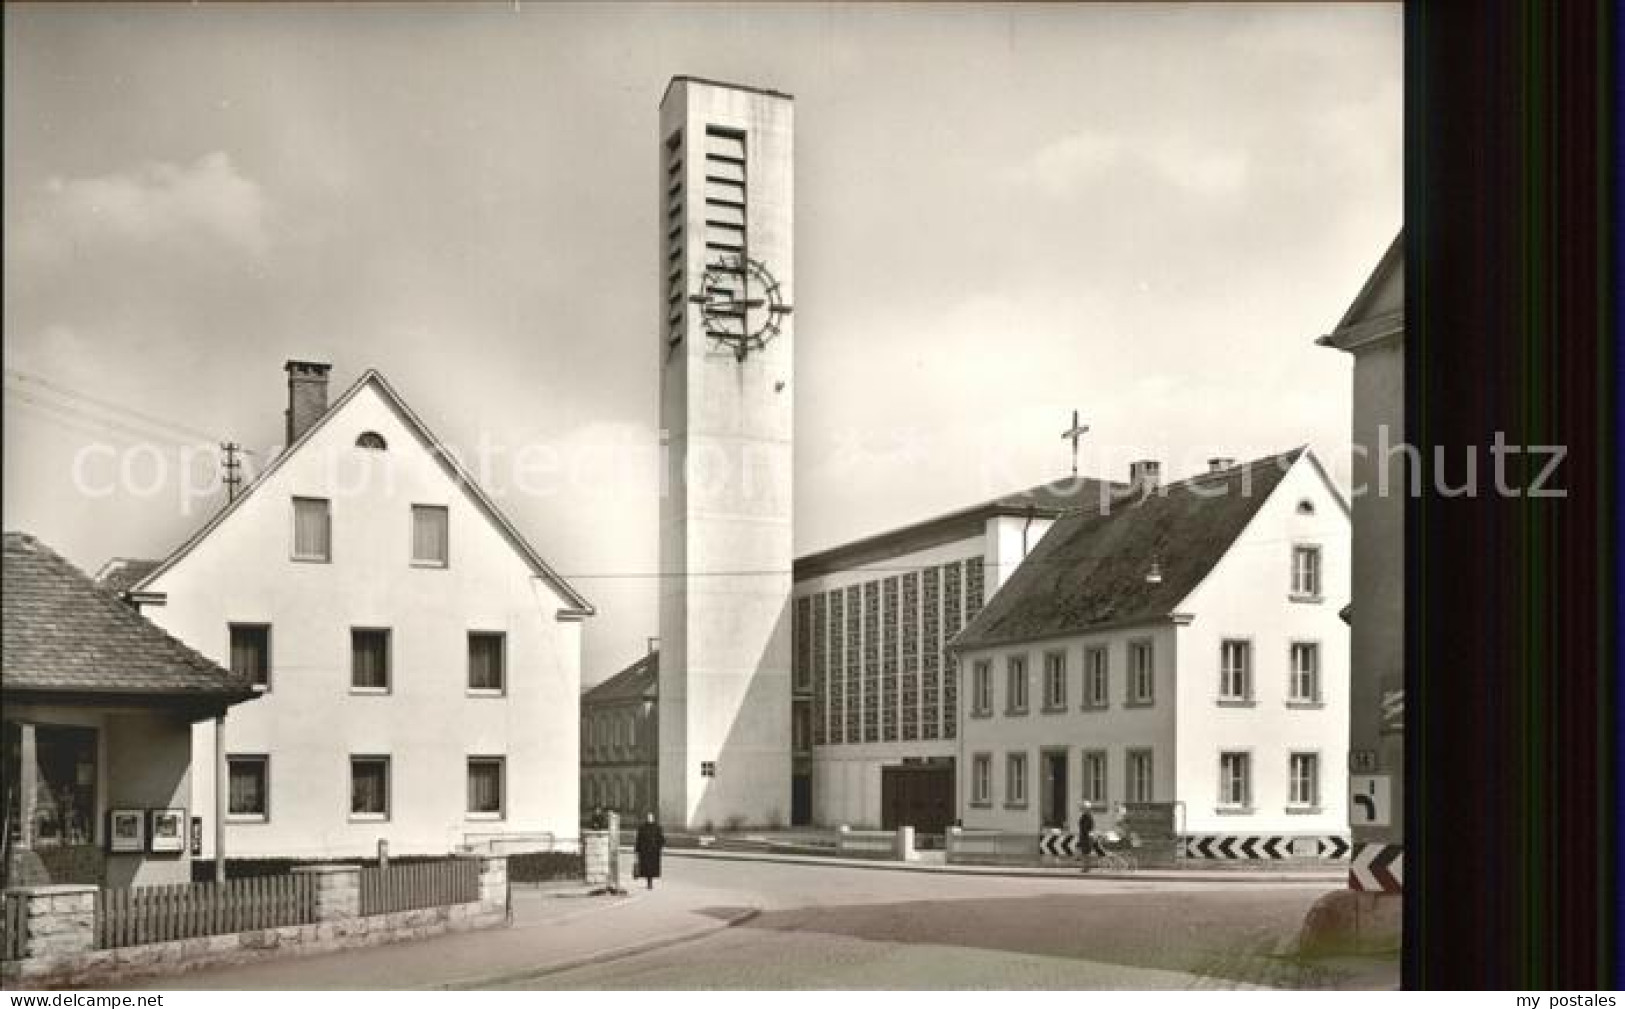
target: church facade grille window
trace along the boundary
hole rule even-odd
[[[845,664],[847,701],[846,706],[846,740],[850,743],[862,742],[862,701],[859,663],[861,640],[860,587],[852,586],[845,589],[846,632]]]
[[[825,745],[827,737],[826,725],[828,680],[825,667],[827,658],[826,637],[828,632],[827,609],[827,594],[819,593],[812,598],[812,675],[813,679],[812,740],[814,746]]]
[[[902,655],[901,728],[903,741],[918,740],[920,723],[919,712],[919,576],[917,572],[909,572],[902,578],[902,603],[901,649]]]
[[[943,642],[949,641],[962,627],[962,593],[961,589],[962,565],[957,561],[945,566],[944,589]],[[950,656],[944,655],[942,681],[942,736],[946,739],[957,738],[957,672],[955,660]]]
[[[829,666],[829,686],[831,710],[829,728],[829,743],[840,744],[845,740],[846,686],[843,671],[845,640],[843,594],[838,590],[828,594],[831,634]]]
[[[894,576],[883,581],[882,696],[882,741],[892,742],[898,739],[898,720],[899,690],[898,677],[899,611],[898,578]]]
[[[863,585],[863,685],[864,695],[863,742],[878,742],[880,737],[879,723],[881,694],[879,679],[879,589],[877,581],[869,581]]]
[[[940,568],[932,567],[923,571],[922,608],[923,641],[922,726],[922,738],[929,740],[940,738],[940,666],[942,645],[940,615]]]

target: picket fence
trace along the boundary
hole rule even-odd
[[[221,883],[199,883],[100,890],[97,897],[95,922],[98,947],[104,949],[310,923],[315,920],[315,880],[305,873],[231,880]]]
[[[474,858],[453,858],[442,860],[394,864],[388,868],[366,867],[361,870],[360,889],[360,914],[370,915],[471,902],[479,900],[479,861]]]
[[[0,959],[9,960],[22,959],[26,945],[27,933],[27,907],[25,899],[21,895],[7,894],[3,898],[3,917],[0,917]]]

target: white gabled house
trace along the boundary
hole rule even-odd
[[[1127,497],[1061,517],[952,644],[962,678],[960,807],[965,827],[1034,831],[1046,826],[1071,828],[1086,801],[1105,830],[1119,802],[1173,802],[1186,835],[1346,835],[1349,628],[1339,615],[1351,590],[1349,506],[1310,451],[1301,449],[1243,464],[1213,459],[1209,472],[1162,487],[1149,470]]]
[[[581,621],[594,613],[591,605],[546,564],[379,372],[368,370],[328,407],[327,365],[289,361],[288,446],[244,492],[128,591],[150,619],[212,659],[256,680],[263,695],[228,721],[221,761],[208,725],[196,732],[193,808],[206,819],[205,842],[213,842],[217,763],[223,765],[227,857],[351,857],[373,853],[384,839],[392,854],[443,853],[477,835],[550,833],[563,839],[577,837]]]

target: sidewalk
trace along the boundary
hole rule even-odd
[[[745,894],[664,881],[653,890],[633,889],[623,896],[589,896],[584,886],[513,886],[513,925],[362,949],[273,960],[260,963],[133,980],[117,987],[151,989],[456,989],[515,982],[704,936],[751,917],[757,912]]]
[[[1341,884],[1347,881],[1347,867],[1294,870],[1257,869],[1150,869],[1127,872],[1093,871],[1082,874],[1077,866],[1036,866],[947,864],[939,852],[921,853],[937,857],[913,862],[734,850],[668,848],[664,857],[769,862],[877,870],[902,871],[977,876],[1029,877],[1059,879],[1197,883],[1215,882],[1272,885]]]

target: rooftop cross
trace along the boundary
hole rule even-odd
[[[1072,426],[1061,433],[1063,440],[1070,440],[1072,449],[1072,474],[1075,478],[1079,472],[1077,462],[1079,441],[1082,435],[1088,432],[1089,427],[1080,423],[1078,411],[1074,410],[1072,414]]]

